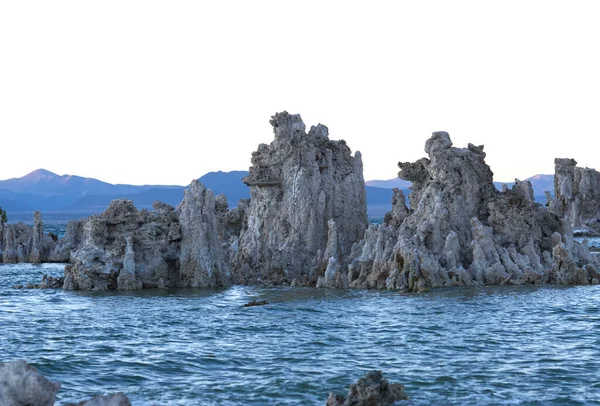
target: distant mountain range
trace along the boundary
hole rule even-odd
[[[41,211],[45,218],[52,217],[63,221],[69,218],[78,218],[101,212],[116,198],[126,198],[132,200],[138,209],[151,208],[153,201],[160,201],[176,207],[181,201],[186,187],[174,185],[145,185],[141,186],[122,184],[112,184],[95,179],[71,175],[58,175],[44,169],[38,169],[22,177],[0,181],[0,206],[8,212],[10,221],[31,221],[31,213],[37,210]],[[235,206],[240,199],[250,198],[249,189],[241,180],[249,172],[241,171],[223,172],[219,171],[206,174],[198,179],[216,194],[226,194],[230,206]],[[369,212],[373,211],[373,216],[380,217],[391,208],[392,192],[389,188],[366,187]]]
[[[39,209],[43,214],[52,213],[62,219],[72,216],[74,218],[101,212],[116,198],[130,198],[138,208],[151,208],[152,203],[157,200],[174,206],[178,205],[183,198],[185,187],[174,185],[142,185],[112,184],[95,179],[71,175],[58,175],[43,169],[38,169],[22,177],[0,181],[0,206],[9,213],[9,221],[28,220],[32,212]],[[199,180],[216,194],[225,194],[231,206],[235,206],[239,199],[249,199],[249,188],[240,180],[249,173],[245,171],[218,172],[205,173]],[[400,188],[408,195],[410,182],[397,179],[366,181],[366,188],[368,212],[370,217],[381,217],[391,208],[392,188]],[[527,179],[532,182],[537,199],[541,201],[544,197],[544,190],[553,190],[553,175],[537,175]],[[497,182],[497,187],[501,188],[501,182]],[[12,217],[11,213],[21,213]]]
[[[364,182],[368,186],[382,188],[390,189],[394,188],[403,189],[408,189],[413,184],[409,181],[403,180],[399,178],[394,178],[387,180],[371,180]]]
[[[538,174],[526,179],[528,181],[532,184],[535,200],[541,203],[546,203],[545,191],[549,191],[553,196],[554,192],[554,175],[550,175]],[[398,178],[393,179],[385,180],[375,180],[365,181],[366,185],[381,188],[386,188],[390,189],[395,188],[399,188],[405,190],[409,189],[412,183]],[[510,189],[514,184],[514,182],[494,182],[494,184],[498,190],[502,190],[502,185],[506,184]]]

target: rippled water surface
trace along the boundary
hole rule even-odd
[[[514,404],[531,405],[600,403],[600,286],[572,287],[506,287],[479,289],[448,289],[420,295],[405,295],[392,292],[346,291],[283,288],[235,287],[224,290],[158,290],[118,293],[67,292],[59,290],[12,290],[13,284],[39,281],[43,273],[62,274],[60,265],[0,265],[0,362],[23,358],[38,367],[49,379],[63,382],[59,404],[97,394],[120,391],[129,395],[135,405],[324,405],[328,391],[346,393],[348,385],[370,369],[381,369],[390,381],[404,382],[412,405]],[[253,299],[270,301],[266,306],[245,308],[241,305]]]

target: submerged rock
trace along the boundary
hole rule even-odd
[[[382,371],[370,371],[363,377],[358,380],[355,384],[351,384],[348,393],[346,397],[330,393],[326,403],[327,406],[376,406],[374,405],[389,406],[394,405],[396,402],[409,399],[404,390],[404,385],[397,383],[390,384],[383,376]]]
[[[38,372],[36,368],[28,364],[23,360],[18,360],[11,363],[0,364],[0,405],[5,406],[50,406],[54,405],[56,395],[62,385],[57,382],[51,382]]]
[[[262,143],[252,155],[252,165],[247,176],[243,180],[250,188],[251,199],[246,224],[240,236],[239,247],[234,263],[236,282],[245,283],[290,284],[314,286],[319,278],[323,278],[321,285],[341,287],[346,276],[338,271],[342,268],[334,264],[344,264],[353,244],[362,238],[367,225],[365,188],[362,172],[362,161],[359,151],[353,157],[350,150],[344,141],[330,141],[327,128],[322,125],[313,126],[308,133],[299,115],[292,115],[284,112],[275,114],[271,121],[276,138],[268,145]]]
[[[64,277],[53,277],[48,275],[44,275],[41,282],[36,284],[29,283],[26,285],[21,284],[17,284],[12,287],[15,289],[53,289],[62,288],[64,284]]]
[[[130,400],[124,394],[118,393],[116,394],[100,396],[97,396],[89,400],[80,402],[75,404],[68,404],[64,406],[131,406]]]
[[[259,300],[261,301],[253,300],[243,305],[243,307],[249,307],[260,306],[269,304],[269,302],[265,300]]]

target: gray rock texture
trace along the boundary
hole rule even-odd
[[[228,210],[225,195],[215,196],[198,181],[194,181],[186,191],[184,199],[177,209],[159,202],[155,202],[153,211],[144,210],[138,211],[130,200],[115,199],[101,215],[91,217],[82,222],[70,222],[66,235],[53,251],[52,258],[56,260],[64,259],[68,256],[71,263],[66,266],[63,288],[71,290],[133,290],[146,288],[183,287],[207,287],[226,286],[231,283],[231,260],[236,252],[239,234],[244,224],[247,202],[241,201],[236,209]]]
[[[37,369],[22,360],[18,360],[13,362],[4,364],[0,363],[0,405],[5,406],[50,406],[54,405],[56,395],[62,384],[55,382],[51,382],[38,372]]]
[[[88,218],[82,225],[80,247],[71,253],[71,264],[66,267],[63,288],[71,290],[110,290],[117,289],[124,290],[141,289],[142,287],[179,286],[178,262],[179,258],[179,246],[181,238],[178,216],[173,207],[156,202],[153,211],[144,210],[138,211],[130,200],[118,199],[113,201],[102,214]],[[73,230],[78,229],[80,225],[72,225]]]
[[[130,200],[114,200],[103,214],[69,224],[65,237],[57,243],[44,234],[40,214],[36,213],[33,228],[20,224],[3,226],[2,247],[3,262],[71,261],[65,270],[64,289],[99,290],[116,289],[129,290],[153,287],[209,287],[251,283],[338,288],[374,288],[418,292],[445,286],[540,283],[573,284],[600,283],[600,257],[573,239],[573,227],[600,231],[600,175],[595,170],[578,168],[574,159],[556,159],[555,199],[548,192],[548,208],[535,202],[531,183],[517,180],[511,189],[496,190],[483,146],[454,147],[447,132],[436,132],[425,142],[426,157],[413,162],[399,162],[399,177],[412,183],[408,207],[402,190],[394,190],[392,208],[381,225],[367,226],[365,190],[360,152],[353,155],[344,141],[330,141],[327,128],[320,124],[307,131],[300,117],[283,112],[273,115],[274,140],[268,145],[262,143],[252,155],[252,166],[243,181],[250,187],[251,200],[241,200],[236,208],[229,211],[226,197],[206,189],[199,181],[193,181],[178,209],[156,202],[153,211],[137,210]],[[47,278],[38,287],[53,287],[61,280]]]
[[[11,363],[0,363],[0,406],[53,406],[55,403],[56,396],[62,384],[56,382],[52,382],[39,373],[37,369],[23,360],[18,360]],[[129,399],[123,394],[118,393],[112,395],[98,396],[86,401],[82,401],[75,404],[68,404],[65,406],[131,406]]]
[[[83,230],[86,220],[72,220],[67,223],[67,225],[64,236],[58,240],[55,247],[49,255],[48,261],[53,262],[69,262],[71,258],[71,252],[75,251],[81,247],[83,242]]]
[[[351,384],[348,393],[346,397],[330,393],[326,403],[327,406],[373,406],[377,405],[384,406],[390,406],[396,404],[396,402],[409,399],[404,390],[404,385],[397,383],[389,383],[383,376],[382,371],[370,371],[363,377],[358,380],[355,384]]]
[[[426,142],[425,149],[428,156],[413,163],[399,163],[399,177],[413,183],[409,210],[399,192],[395,192],[392,212],[387,214],[382,225],[370,227],[364,239],[353,247],[348,273],[350,286],[360,288],[384,288],[408,291],[424,291],[435,287],[464,285],[542,283],[546,282],[569,284],[594,283],[593,271],[598,265],[597,257],[573,241],[571,228],[555,210],[550,210],[534,202],[532,184],[517,180],[512,189],[496,190],[492,181],[493,174],[485,162],[483,147],[470,144],[467,148],[454,148],[446,132],[437,132]]]
[[[577,167],[577,162],[572,159],[562,159],[556,158],[555,163],[555,203],[550,205],[560,214],[569,219],[572,227],[591,231],[595,233],[600,233],[600,172],[593,169]]]
[[[226,215],[227,203],[225,196],[221,195],[216,200],[212,191],[205,188],[199,181],[195,180],[186,191],[182,203],[178,206],[179,216],[179,222],[181,226],[181,252],[179,258],[181,283],[185,286],[199,287],[226,286],[231,283],[231,266],[223,246],[223,239],[226,232],[224,223]],[[218,211],[222,215],[217,215]]]
[[[34,212],[34,223],[33,227],[20,222],[16,224],[4,224],[1,243],[2,259],[3,263],[21,263],[25,262],[36,263],[44,262],[48,261],[52,251],[54,250],[56,244],[50,235],[44,235],[44,228],[40,212]]]
[[[42,262],[42,256],[44,252],[44,228],[40,212],[36,211],[34,214],[34,221],[31,240],[32,241],[29,256],[29,263],[38,263]]]
[[[3,231],[3,255],[2,255],[4,263],[19,263],[19,258],[17,244],[17,232],[19,231],[23,232],[28,230],[19,227],[18,228],[19,224],[15,225],[5,225]],[[25,226],[22,222],[21,224]]]
[[[321,285],[342,287],[344,275],[339,272],[353,244],[361,240],[367,227],[366,202],[361,155],[357,152],[353,155],[344,141],[331,141],[328,136],[328,128],[322,125],[313,126],[308,133],[299,115],[292,115],[284,112],[275,114],[271,120],[275,137],[269,145],[261,144],[252,155],[252,165],[247,176],[243,180],[250,188],[251,199],[234,264],[235,282],[242,283],[291,284],[314,286],[321,277]]]

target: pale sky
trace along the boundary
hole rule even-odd
[[[395,178],[398,161],[412,161],[424,156],[424,143],[433,131],[448,130],[455,146],[484,144],[496,180],[507,181],[553,171],[554,157],[574,157],[581,166],[600,168],[600,2],[596,1],[307,1],[136,1],[124,0],[24,1],[0,0],[0,179],[22,176],[36,168],[96,178],[113,183],[184,185],[212,170],[248,170],[252,150],[274,139],[269,119],[278,110],[301,114],[307,127],[320,123],[328,125],[331,139],[345,139],[352,150],[362,151],[365,180]]]

